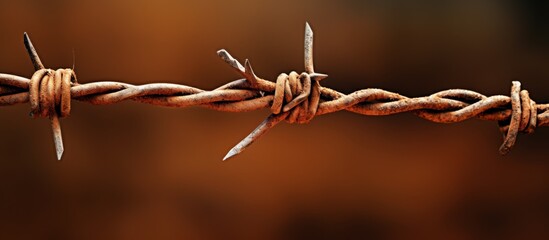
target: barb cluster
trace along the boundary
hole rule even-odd
[[[313,33],[310,26],[306,23],[305,36],[305,71],[301,73],[280,74],[275,82],[257,77],[252,68],[250,61],[246,60],[244,66],[224,50],[217,51],[219,56],[243,77],[210,91],[184,85],[161,83],[134,85],[118,82],[96,82],[81,84],[77,83],[74,71],[70,69],[60,69],[56,71],[45,69],[27,34],[24,34],[24,42],[36,71],[31,79],[8,74],[0,74],[0,106],[12,105],[31,102],[31,115],[35,117],[50,117],[58,159],[62,159],[63,149],[59,118],[69,116],[71,99],[77,100],[99,105],[113,104],[121,101],[130,100],[154,105],[180,108],[194,106],[200,106],[219,111],[238,112],[251,111],[269,107],[272,113],[254,130],[244,139],[228,152],[224,159],[228,159],[240,153],[275,125],[284,120],[290,123],[307,123],[316,116],[344,110],[366,115],[378,116],[395,114],[403,112],[411,112],[424,119],[439,123],[452,123],[474,118],[498,122],[505,141],[500,148],[500,154],[507,154],[516,141],[519,132],[532,133],[536,127],[549,125],[549,104],[536,104],[529,96],[527,90],[520,90],[520,82],[513,82],[510,97],[498,95],[488,97],[470,90],[454,89],[442,91],[425,97],[408,98],[399,94],[379,89],[363,89],[347,95],[320,85],[320,81],[325,79],[327,75],[315,72],[313,62]]]

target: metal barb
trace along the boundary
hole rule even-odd
[[[283,120],[290,114],[289,110],[304,101],[308,96],[310,92],[310,88],[304,90],[301,94],[285,106],[282,113],[272,114],[261,123],[256,129],[229,151],[222,161],[224,161],[237,155],[258,139],[264,134]],[[327,77],[327,74],[316,73],[314,72],[313,53],[313,32],[309,24],[306,22],[304,42],[304,56],[305,70],[311,79],[319,81]],[[250,63],[248,59],[246,59],[245,66],[245,70],[243,74],[253,87],[257,82],[258,80],[254,73]],[[238,61],[232,57],[229,53],[224,50],[219,50],[218,55],[224,60],[232,66],[239,65]]]
[[[32,43],[27,33],[25,31],[24,36],[24,44],[35,69],[36,70],[43,69],[45,68],[39,57],[37,52]]]
[[[306,22],[305,32],[304,51],[304,55],[305,71],[310,75],[311,79],[316,81],[320,81],[328,77],[328,75],[320,73],[315,73],[314,68],[313,53],[313,49],[314,35],[312,30],[308,22]]]
[[[308,22],[306,22],[305,32],[304,45],[304,59],[305,71],[310,74],[314,73],[313,54],[313,32]]]
[[[241,65],[239,61],[230,55],[225,49],[222,49],[217,51],[217,55],[223,60],[236,70],[238,73],[242,75],[245,71],[245,68]]]
[[[258,83],[258,78],[255,74],[251,65],[250,61],[247,58],[245,61],[245,72],[244,74],[249,83],[253,86],[256,86]]]
[[[62,137],[60,124],[58,116],[55,114],[51,119],[51,124],[56,151],[57,159],[60,161],[64,152],[64,147]]]
[[[247,136],[235,146],[231,149],[223,159],[225,161],[239,154],[245,150],[249,146],[272,128],[277,124],[284,120],[289,113],[285,113],[277,114],[272,114],[268,117],[255,129]]]
[[[50,120],[52,131],[57,158],[60,161],[64,152],[64,144],[63,144],[61,128],[58,115],[54,112],[50,117]],[[42,62],[39,57],[37,52],[30,39],[29,35],[25,31],[24,36],[24,44],[36,71],[40,70],[45,68]]]

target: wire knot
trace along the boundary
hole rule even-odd
[[[298,123],[302,124],[310,122],[314,117],[318,108],[320,97],[320,86],[319,81],[312,79],[310,74],[304,72],[299,74],[294,71],[288,75],[283,73],[279,75],[276,81],[274,96],[271,110],[273,114],[286,114],[285,120],[290,123]]]
[[[31,111],[30,115],[35,118],[38,117],[48,117],[52,118],[55,115],[61,117],[66,117],[70,115],[71,103],[71,95],[70,91],[72,82],[75,82],[75,72],[71,69],[59,69],[55,71],[51,69],[38,69],[33,75],[29,83],[29,100],[31,107]]]
[[[504,121],[499,121],[500,129],[504,136],[504,141],[500,149],[500,154],[507,154],[513,146],[515,144],[518,133],[520,132],[529,134],[534,132],[537,124],[537,110],[536,103],[531,99],[527,90],[521,90],[521,84],[517,81],[513,81],[511,91],[511,108],[512,108],[510,120]]]

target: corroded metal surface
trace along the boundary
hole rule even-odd
[[[307,23],[305,33],[305,72],[299,73],[280,74],[275,82],[257,77],[252,68],[250,61],[246,60],[244,66],[223,49],[217,54],[244,78],[229,83],[210,91],[184,85],[161,83],[138,85],[116,82],[97,82],[81,84],[77,83],[74,71],[70,69],[49,70],[45,69],[26,33],[25,44],[36,70],[31,79],[8,74],[0,74],[0,106],[4,106],[30,102],[32,117],[50,117],[59,160],[63,152],[61,133],[58,117],[69,116],[71,99],[87,102],[92,104],[103,105],[129,100],[155,105],[180,108],[194,106],[199,106],[219,111],[242,112],[266,108],[270,108],[272,113],[249,135],[228,152],[224,160],[237,155],[278,123],[284,120],[290,123],[308,123],[316,116],[344,110],[366,115],[377,116],[411,112],[424,119],[439,123],[452,123],[474,118],[493,121],[497,121],[504,136],[504,142],[499,149],[501,154],[507,154],[515,143],[518,132],[532,133],[536,127],[549,125],[549,104],[537,104],[531,100],[527,91],[522,89],[519,82],[513,82],[510,97],[498,95],[489,97],[469,90],[457,89],[446,90],[424,97],[411,98],[381,89],[364,89],[348,94],[320,86],[320,81],[326,79],[327,75],[315,72],[313,64],[313,32]]]

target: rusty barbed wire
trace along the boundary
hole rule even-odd
[[[181,108],[195,106],[199,106],[219,111],[242,112],[270,108],[272,113],[254,130],[226,154],[224,161],[238,154],[277,124],[284,120],[290,123],[308,123],[316,116],[344,110],[364,115],[375,116],[389,115],[405,112],[411,112],[424,119],[439,123],[454,123],[473,118],[498,122],[504,137],[504,141],[500,148],[500,154],[507,154],[515,143],[519,132],[532,133],[536,126],[549,126],[549,104],[537,104],[530,99],[528,91],[522,89],[519,81],[512,82],[510,97],[499,95],[489,97],[473,91],[461,89],[444,90],[425,97],[410,98],[393,92],[374,88],[359,90],[349,94],[344,94],[332,89],[320,86],[320,81],[326,79],[327,75],[315,72],[313,62],[313,32],[307,22],[305,30],[305,72],[301,73],[280,74],[275,82],[256,77],[250,62],[247,58],[244,66],[224,49],[217,52],[219,56],[244,78],[236,80],[210,91],[184,85],[161,83],[139,85],[117,82],[96,82],[80,84],[76,80],[75,72],[71,69],[46,70],[28,36],[24,34],[25,45],[36,71],[30,79],[14,75],[0,73],[0,107],[30,102],[32,117],[50,117],[58,159],[60,160],[64,151],[59,118],[69,116],[71,99],[98,105],[112,104],[127,100],[161,106]]]

